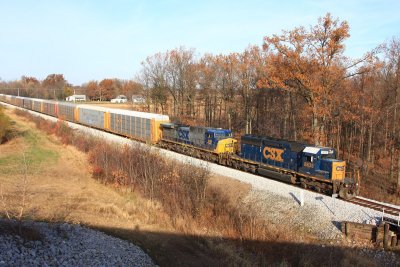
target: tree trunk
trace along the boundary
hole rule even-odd
[[[317,114],[318,114],[318,111],[317,106],[314,102],[313,107],[312,113],[313,118],[312,123],[312,131],[314,140],[314,144],[316,145],[320,145],[320,140],[319,136],[320,132]]]
[[[232,130],[231,118],[231,114],[229,112],[228,115],[228,129],[231,130]]]
[[[384,156],[386,156],[387,151],[388,135],[388,126],[389,116],[388,111],[386,111],[386,115],[385,130],[384,146]]]
[[[397,106],[395,106],[394,110],[393,121],[392,138],[390,154],[390,159],[391,157],[390,164],[390,181],[393,181],[394,173],[394,168],[395,146],[394,142],[395,142],[396,135],[396,131],[397,113]]]
[[[293,126],[293,140],[296,141],[297,141],[297,135],[296,120],[294,110],[293,97],[291,92],[289,93],[291,109],[289,110],[291,110],[291,114]]]
[[[284,139],[288,139],[288,126],[287,128],[289,117],[289,113],[290,97],[290,93],[287,93],[286,92],[284,102],[285,100],[284,109],[284,114],[283,127],[283,131],[282,136]]]
[[[350,156],[352,151],[353,139],[352,141],[353,137],[353,128],[354,127],[350,126],[350,134],[349,138],[348,153],[348,160],[346,161],[350,161]]]
[[[394,144],[391,145],[390,154],[390,171],[389,175],[390,183],[393,179],[394,173],[394,155],[395,151]]]
[[[361,122],[360,130],[359,147],[359,159],[360,157],[363,161],[365,159],[364,154],[364,144],[365,128],[365,124],[364,115],[362,115]]]
[[[399,150],[398,157],[398,169],[397,182],[397,186],[399,189],[400,185],[400,152]]]
[[[373,123],[372,118],[370,122],[368,141],[367,154],[367,161],[370,162],[371,160],[371,151],[372,143],[373,127]]]
[[[337,137],[335,138],[337,138],[336,142],[337,140],[336,146],[337,154],[337,158],[341,158],[339,157],[340,153],[340,131],[341,133],[340,129],[341,131],[340,124],[340,116],[337,121]]]

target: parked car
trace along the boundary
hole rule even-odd
[[[124,95],[118,95],[116,98],[112,99],[111,98],[111,103],[126,103],[127,101],[127,97]]]

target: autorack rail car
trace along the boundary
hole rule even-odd
[[[55,101],[39,99],[11,96],[0,94],[0,101],[55,117],[72,122],[104,130],[132,138],[133,139],[153,144],[158,142],[162,136],[162,132],[160,124],[169,122],[169,117],[165,115],[125,110],[105,108],[82,104],[75,104],[67,102]]]
[[[216,128],[183,125],[171,123],[168,116],[157,114],[116,109],[100,107],[84,104],[79,105],[70,103],[13,96],[0,94],[0,101],[39,112],[65,120],[104,130],[144,142],[157,145],[164,148],[194,157],[206,160],[230,167],[290,183],[297,184],[310,189],[328,194],[337,194],[343,198],[350,198],[358,194],[359,188],[356,180],[345,177],[346,165],[344,161],[336,159],[336,151],[331,148],[314,146],[307,144],[260,136],[247,135],[241,136],[241,146],[239,150],[237,139],[232,138],[231,130]]]

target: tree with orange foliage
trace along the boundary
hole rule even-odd
[[[40,87],[40,83],[35,77],[23,76],[21,78],[22,87],[26,92],[26,96],[30,97],[34,97],[38,98],[38,88]]]
[[[128,97],[128,99],[131,99],[132,95],[142,95],[143,93],[143,88],[142,84],[132,80],[127,80],[129,81],[121,81],[121,84],[120,93]]]
[[[99,84],[98,86],[99,98],[100,101],[109,100],[115,97],[115,90],[114,81],[111,79],[103,79]]]
[[[343,55],[344,47],[344,42],[349,36],[349,27],[346,21],[340,22],[338,19],[334,20],[329,13],[324,17],[319,19],[317,25],[313,26],[308,30],[303,27],[296,28],[290,31],[285,31],[280,35],[276,35],[264,37],[264,51],[268,52],[269,60],[267,67],[268,79],[261,80],[259,85],[263,87],[269,87],[280,88],[295,92],[307,100],[312,116],[312,133],[315,144],[325,144],[324,133],[325,127],[324,123],[329,112],[330,105],[334,91],[341,86],[346,74],[345,59]]]
[[[98,91],[98,85],[97,81],[89,81],[88,83],[83,86],[86,88],[86,94],[88,98],[88,99],[93,100],[99,100]]]
[[[65,79],[63,74],[49,74],[42,82],[42,88],[44,96],[44,98],[50,98],[59,99],[59,98],[63,99],[65,98],[64,91],[64,87],[69,86],[70,86],[66,80]]]

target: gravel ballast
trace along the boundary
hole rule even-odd
[[[93,230],[77,225],[65,224],[50,224],[42,222],[22,222],[22,229],[19,233],[19,226],[17,222],[11,221],[0,220],[0,266],[156,266],[148,255],[140,248],[126,241],[113,237],[107,235],[101,232]]]

